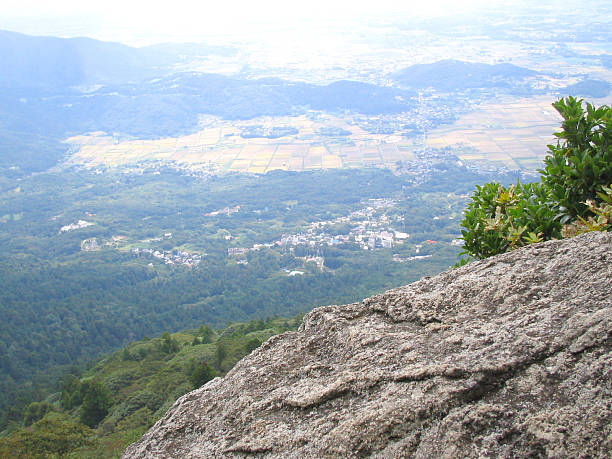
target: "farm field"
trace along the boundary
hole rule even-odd
[[[101,132],[67,138],[73,152],[65,165],[81,165],[89,168],[135,166],[159,162],[169,162],[197,171],[216,173],[238,172],[245,173],[264,173],[274,170],[300,171],[322,169],[376,167],[395,168],[398,161],[415,160],[414,151],[423,146],[423,137],[406,138],[396,135],[371,134],[360,128],[350,116],[342,117],[313,112],[302,116],[286,117],[267,117],[243,121],[227,121],[212,117],[202,117],[201,131],[180,137],[149,140],[115,138]],[[480,105],[451,124],[430,131],[425,138],[426,146],[433,148],[450,148],[462,161],[512,169],[533,170],[539,167],[561,119],[552,106],[553,96],[525,99],[511,99]],[[292,135],[257,137],[272,132],[276,128],[293,128]],[[329,128],[337,128],[339,133],[330,133]]]
[[[460,159],[470,162],[484,162],[513,169],[534,169],[539,167],[547,152],[547,145],[554,141],[553,133],[559,129],[561,117],[551,105],[555,101],[554,97],[539,97],[528,99],[516,99],[503,102],[479,105],[474,111],[459,118],[455,123],[431,131],[427,139],[427,145],[436,148],[451,147]]]
[[[72,147],[73,153],[65,165],[83,165],[90,168],[103,166],[114,167],[142,164],[149,162],[172,162],[197,170],[219,173],[228,172],[263,173],[273,170],[290,170],[295,171],[372,166],[383,166],[397,161],[415,159],[411,149],[399,148],[395,143],[397,136],[368,134],[350,120],[318,113],[293,117],[268,117],[239,122],[232,122],[206,116],[201,131],[181,137],[150,140],[120,139],[100,132],[72,137],[66,140]],[[254,127],[264,131],[279,127],[296,129],[297,133],[275,138],[258,137],[244,134]],[[337,128],[348,135],[334,135],[322,129]]]

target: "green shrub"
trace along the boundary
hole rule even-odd
[[[601,200],[600,204],[588,199],[586,203],[589,210],[593,215],[586,218],[580,217],[571,224],[565,226],[563,230],[564,237],[569,237],[591,231],[608,231],[612,230],[612,184],[608,187],[602,186],[602,192],[597,193]]]
[[[526,244],[561,237],[561,225],[555,218],[555,211],[547,205],[550,200],[550,195],[547,188],[538,183],[521,184],[513,185],[507,188],[497,183],[489,183],[478,187],[467,208],[462,226],[466,229],[462,230],[464,252],[474,257],[481,259],[517,248]]]
[[[543,184],[549,188],[556,204],[562,223],[567,223],[580,217],[587,217],[592,214],[587,204],[588,200],[596,201],[601,187],[612,183],[612,109],[606,105],[596,108],[588,102],[583,109],[583,100],[569,97],[558,101],[552,104],[563,117],[562,131],[554,134],[558,139],[556,146],[549,145],[549,155],[544,159],[545,167],[541,172]]]
[[[82,381],[82,389],[83,397],[81,406],[80,421],[87,426],[92,428],[96,426],[99,422],[103,420],[112,404],[111,394],[107,387],[96,381]]]
[[[174,338],[167,332],[162,334],[162,339],[160,347],[161,351],[168,354],[173,353],[177,353],[180,348],[178,341]]]
[[[0,457],[19,459],[65,457],[79,448],[96,446],[97,442],[93,431],[84,425],[77,422],[66,414],[51,412],[27,429],[19,429],[7,438],[0,438]]]
[[[194,388],[200,387],[209,381],[216,377],[216,372],[207,362],[203,362],[198,364],[190,375],[189,379]]]
[[[51,404],[46,402],[33,402],[27,406],[24,412],[24,426],[29,426],[35,422],[43,418],[47,413],[51,411],[55,411],[55,407]]]
[[[201,325],[199,329],[198,334],[201,338],[201,343],[203,344],[207,344],[212,342],[212,337],[213,339],[214,332],[210,326],[208,325]]]
[[[595,230],[606,231],[612,228],[612,191],[606,186],[612,182],[612,109],[606,105],[596,108],[587,102],[585,110],[583,100],[569,97],[552,104],[563,117],[562,131],[554,134],[558,139],[557,146],[549,145],[549,153],[545,159],[540,183],[518,184],[507,188],[495,182],[478,186],[466,211],[462,223],[463,253],[479,259],[506,252],[527,244]]]
[[[245,345],[245,351],[247,355],[251,353],[252,351],[256,349],[262,344],[260,340],[256,338],[251,338]]]

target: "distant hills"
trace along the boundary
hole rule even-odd
[[[71,86],[133,82],[170,73],[174,65],[195,56],[205,54],[231,53],[232,49],[196,44],[164,44],[140,48],[136,48],[117,43],[107,42],[86,38],[66,38],[31,36],[18,33],[0,30],[0,60],[3,69],[0,75],[0,87],[36,88],[43,89],[64,89]]]
[[[336,112],[346,111],[372,115],[407,111],[414,103],[412,91],[352,81],[340,81],[324,86],[272,78],[252,80],[215,74],[177,71],[181,62],[209,52],[227,54],[233,52],[232,48],[210,47],[194,44],[164,44],[143,48],[137,48],[85,38],[34,37],[12,32],[0,31],[0,60],[3,70],[0,74],[0,116],[3,128],[0,132],[0,169],[16,167],[24,171],[44,170],[54,165],[67,149],[60,141],[71,135],[98,130],[143,138],[155,138],[180,135],[197,129],[199,114],[209,114],[228,119],[249,119],[260,116],[278,116],[300,114],[309,109]]]
[[[587,97],[591,97],[602,98],[607,96],[612,88],[612,85],[606,81],[594,79],[585,79],[574,84],[567,86],[560,91],[562,95],[569,95]]]
[[[0,53],[3,63],[3,70],[0,75],[0,85],[6,87],[35,88],[64,88],[73,86],[124,81],[146,77],[155,66],[151,59],[139,50],[120,44],[99,41],[87,38],[77,38],[35,37],[12,32],[0,31]]]
[[[433,88],[442,91],[453,91],[471,89],[501,87],[510,87],[515,83],[531,76],[536,76],[538,72],[508,63],[496,64],[474,63],[455,60],[442,60],[429,64],[419,64],[407,67],[392,74],[392,78],[403,86],[415,89]]]
[[[475,63],[453,60],[443,60],[428,64],[419,64],[407,67],[391,74],[391,78],[403,87],[411,90],[434,89],[441,92],[453,92],[471,90],[494,89],[516,95],[527,95],[541,92],[541,90],[536,90],[529,85],[528,78],[538,76],[542,73],[533,70],[508,63],[495,64]],[[564,96],[568,95],[599,98],[607,96],[612,88],[608,82],[587,77],[583,80],[559,90],[558,94]],[[607,55],[604,55],[601,58],[602,63]]]
[[[171,95],[200,113],[208,113],[228,119],[249,119],[260,116],[278,116],[301,113],[308,109],[334,112],[347,111],[373,115],[387,113],[397,113],[408,110],[415,101],[409,100],[415,96],[416,92],[353,81],[337,81],[325,86],[296,82],[273,78],[251,80],[214,74],[193,73],[189,72],[158,80],[144,86],[125,88],[135,93],[150,95]]]

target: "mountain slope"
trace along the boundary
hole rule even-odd
[[[129,444],[139,437],[157,420],[161,417],[178,397],[209,380],[217,374],[224,374],[239,360],[271,336],[289,330],[295,330],[301,322],[301,317],[291,319],[273,318],[254,320],[247,323],[233,323],[222,329],[214,330],[203,324],[199,329],[189,330],[131,343],[127,347],[101,359],[80,377],[76,366],[62,378],[61,388],[51,384],[43,389],[62,391],[51,395],[44,401],[34,401],[25,408],[24,426],[0,433],[0,457],[18,459],[50,457],[61,451],[69,457],[88,458],[118,458]],[[93,395],[91,381],[96,383],[100,393],[108,394],[104,404],[98,402],[98,425],[93,432],[80,421],[91,420],[91,411],[83,418],[83,411],[88,408],[83,394],[88,392]],[[55,432],[58,442],[48,442],[50,431]],[[14,397],[14,406],[22,401],[23,397]],[[45,385],[39,380],[39,390]]]
[[[179,399],[162,420],[125,452],[124,458],[157,457],[346,457],[373,455],[381,457],[606,457],[612,449],[612,234],[590,233],[571,239],[538,244],[452,270],[354,304],[319,308],[308,314],[299,330],[274,337],[236,365],[224,379],[217,379]]]
[[[58,89],[69,86],[120,83],[167,75],[173,66],[198,56],[217,55],[230,55],[235,51],[228,47],[214,46],[195,43],[167,43],[137,48],[113,42],[107,42],[84,37],[68,38],[45,36],[32,36],[0,29],[0,60],[3,69],[0,75],[0,87],[19,88]]]
[[[144,67],[152,64],[141,56],[138,49],[117,43],[104,42],[88,38],[76,38],[40,37],[0,30],[0,57],[3,63],[3,70],[0,76],[0,87],[47,87],[58,88],[62,87],[122,80],[147,74]]]

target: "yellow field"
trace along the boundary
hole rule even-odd
[[[415,158],[411,150],[401,149],[388,141],[397,139],[391,136],[370,135],[358,127],[341,118],[317,113],[310,116],[263,118],[246,122],[228,122],[207,117],[207,126],[199,132],[177,138],[168,138],[153,140],[120,140],[99,132],[88,135],[76,136],[66,140],[78,149],[66,163],[84,165],[88,167],[109,166],[134,166],[145,161],[173,161],[199,170],[203,169],[218,172],[239,172],[262,173],[277,169],[286,170],[306,170],[392,164],[396,161]],[[299,130],[299,134],[276,139],[256,138],[245,139],[239,136],[241,128],[257,124],[268,126],[293,126]],[[339,139],[318,134],[319,128],[332,126],[348,130],[353,134]]]
[[[198,132],[181,137],[150,140],[117,139],[100,132],[72,137],[68,141],[76,152],[67,161],[67,165],[82,165],[93,168],[101,166],[135,166],[146,161],[163,162],[171,161],[198,170],[217,172],[239,172],[262,173],[277,169],[297,171],[319,169],[376,166],[395,168],[398,161],[415,160],[414,150],[423,146],[422,140],[406,139],[396,135],[369,134],[354,124],[353,120],[318,113],[293,117],[268,117],[235,123],[207,116],[205,126]],[[425,140],[427,146],[438,148],[449,147],[464,161],[488,162],[495,165],[524,169],[536,169],[547,152],[546,144],[553,142],[552,132],[558,130],[560,117],[551,106],[553,98],[541,98],[518,99],[492,104],[485,104],[475,107],[474,111],[463,116],[454,123],[429,132]],[[243,128],[253,125],[272,126],[292,126],[299,130],[298,134],[275,139],[239,137]],[[336,127],[350,131],[351,135],[338,138],[321,135],[318,131],[324,127]]]

